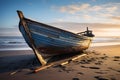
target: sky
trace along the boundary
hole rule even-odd
[[[23,12],[25,17],[35,20],[39,22],[47,23],[62,22],[67,22],[84,23],[98,23],[109,24],[113,24],[120,25],[120,0],[0,0],[0,28],[14,28],[18,27],[19,19],[16,10],[20,10]],[[116,29],[115,27],[114,31]]]

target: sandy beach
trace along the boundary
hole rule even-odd
[[[35,57],[32,51],[30,50],[26,50],[8,51],[0,51],[0,80],[119,80],[120,78],[120,55],[119,48],[120,50],[120,45],[113,45],[115,46],[110,45],[112,46],[102,46],[92,47],[85,51],[84,53],[87,54],[87,55],[80,58],[74,61],[72,61],[68,64],[63,66],[53,66],[44,70],[40,71],[36,73],[33,73],[33,70],[34,68],[39,66],[39,64],[35,58]]]

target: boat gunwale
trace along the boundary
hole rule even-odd
[[[54,29],[62,32],[66,32],[71,34],[75,36],[80,38],[81,36],[72,32],[59,28],[57,28],[53,26],[46,24],[33,20],[26,18],[24,18],[24,19],[34,23],[40,25],[44,26],[45,27]]]

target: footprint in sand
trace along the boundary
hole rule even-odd
[[[94,64],[98,65],[102,65],[103,61],[99,61]]]
[[[94,73],[101,74],[107,74],[107,72],[96,72]]]
[[[88,67],[91,69],[101,69],[98,67]]]
[[[116,59],[112,60],[115,61],[120,61],[120,60]]]
[[[98,80],[108,80],[110,79],[99,76],[96,76],[93,78],[96,78]]]
[[[98,67],[91,67],[82,66],[80,67],[85,68],[96,69],[101,69]]]
[[[74,78],[71,80],[79,80],[79,78]]]
[[[105,60],[107,60],[108,56],[102,56],[104,57],[100,57],[100,59]]]
[[[75,70],[71,68],[66,66],[57,66],[61,69],[57,72],[61,72],[64,71],[68,73],[69,73],[73,71]]]
[[[83,75],[85,74],[81,72],[79,72],[76,74]]]
[[[83,66],[80,67],[84,68],[88,68],[89,67]]]
[[[113,59],[114,57],[113,61],[120,61],[120,56],[114,56]]]
[[[113,58],[120,59],[120,56],[113,56],[115,57]]]

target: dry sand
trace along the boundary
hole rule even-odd
[[[90,48],[84,52],[88,55],[81,57],[81,58],[74,61],[72,61],[68,64],[63,66],[53,66],[44,70],[40,71],[37,73],[32,73],[33,69],[37,66],[39,66],[39,65],[32,51],[4,51],[0,52],[0,80],[120,80],[120,45],[117,45],[113,46],[94,47]]]

